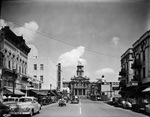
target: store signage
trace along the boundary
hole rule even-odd
[[[138,82],[129,82],[126,86],[128,87],[133,86],[138,86]]]
[[[103,82],[102,85],[111,85],[109,84],[115,85],[119,85],[119,82]]]

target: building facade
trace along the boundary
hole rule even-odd
[[[135,80],[133,76],[134,76],[134,72],[132,68],[133,60],[133,50],[134,49],[130,48],[121,56],[121,71],[119,73],[120,77],[121,76],[119,80],[121,80],[121,82],[123,86],[124,87],[128,87],[137,86],[138,84],[137,80]]]
[[[89,80],[90,80],[88,77],[84,76],[84,66],[83,65],[79,63],[77,66],[77,72],[76,70],[77,76],[72,77],[71,80],[70,84],[71,90],[71,94],[73,95],[77,95],[83,97],[89,96],[88,95],[90,91],[89,82],[90,84]]]
[[[27,74],[27,69],[28,53],[30,52],[30,48],[26,45],[25,41],[22,36],[17,36],[12,32],[8,26],[6,26],[0,30],[0,50],[3,55],[3,56],[1,59],[1,75],[1,93],[1,97],[4,95],[24,95],[24,93],[20,91],[23,89],[26,90],[26,86],[32,86],[30,85],[36,83],[34,82],[33,82],[32,78],[29,78]],[[28,80],[31,79],[30,81]],[[38,82],[37,80],[36,82]],[[10,93],[7,93],[8,92]]]
[[[87,97],[89,95],[90,91],[90,84],[89,86],[90,82],[90,79],[88,77],[84,76],[84,66],[79,62],[77,66],[77,69],[76,74],[78,75],[71,78],[71,81],[67,82],[68,81],[63,82],[63,87],[69,87],[70,91],[70,95],[77,95],[81,97]]]
[[[150,85],[150,46],[150,31],[146,31],[132,46],[132,48],[128,49],[121,57],[121,66],[122,68],[119,74],[121,76],[120,81],[121,93],[129,96],[130,95],[137,97],[139,95],[141,95],[142,91]]]
[[[45,89],[56,88],[56,87],[57,78],[56,80],[57,76],[56,64],[54,68],[54,66],[50,60],[51,59],[49,59],[45,57],[39,57],[38,54],[38,49],[32,44],[28,44],[28,45],[31,49],[31,53],[29,53],[28,60],[28,71],[27,71],[30,76],[36,78],[34,79],[40,80],[39,87],[39,89]]]
[[[132,67],[134,70],[134,74],[136,79],[140,81],[142,84],[149,83],[150,81],[150,31],[147,31],[146,33],[141,36],[139,40],[136,41],[133,45],[133,53],[134,63]]]

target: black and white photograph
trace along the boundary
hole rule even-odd
[[[31,117],[150,117],[150,0],[1,0],[0,3],[0,117],[20,117],[24,116]]]

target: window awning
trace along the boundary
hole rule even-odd
[[[8,94],[12,95],[13,93],[13,89],[11,88],[4,88],[6,89],[4,93],[7,94]],[[25,95],[25,93],[24,93],[18,89],[15,89],[14,94],[17,95]]]
[[[31,90],[32,92],[37,94],[38,95],[44,95],[42,96],[47,95],[46,93],[36,90]]]
[[[147,88],[142,91],[142,92],[146,92],[150,91],[150,87],[147,87]]]

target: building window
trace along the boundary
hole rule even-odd
[[[8,64],[8,68],[11,69],[11,61],[9,59]]]
[[[145,50],[143,50],[143,61],[145,61]]]
[[[40,70],[44,70],[44,64],[40,64]]]
[[[34,78],[37,78],[36,74],[35,76],[34,74]]]
[[[34,70],[37,70],[37,64],[34,64]]]
[[[43,81],[43,77],[44,78],[42,74],[40,77],[40,81],[44,82]]]

